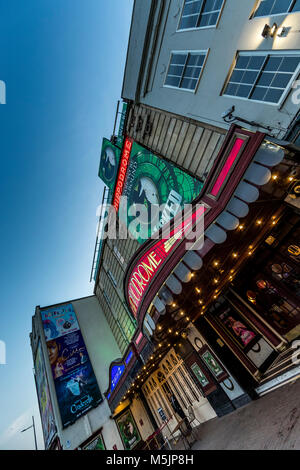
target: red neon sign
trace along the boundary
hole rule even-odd
[[[231,168],[235,161],[244,142],[244,140],[239,138],[237,138],[229,155],[215,183],[211,192],[212,196],[217,196]]]
[[[128,164],[132,147],[133,142],[131,138],[126,137],[123,148],[118,174],[117,181],[116,181],[114,197],[113,201],[113,205],[117,214],[120,202],[120,198],[122,194],[126,176]]]
[[[144,294],[157,271],[171,254],[182,240],[185,234],[189,233],[199,217],[203,216],[206,209],[202,204],[196,211],[184,220],[180,220],[176,227],[171,230],[169,238],[160,240],[145,253],[138,261],[133,268],[128,282],[127,291],[129,304],[134,315],[136,318],[138,309],[142,301]]]

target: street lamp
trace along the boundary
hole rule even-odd
[[[34,418],[32,415],[32,425],[31,425],[28,427],[20,431],[23,432],[24,432],[31,428],[33,428],[34,434],[35,446],[35,450],[39,449],[37,447],[36,433],[35,428]]]

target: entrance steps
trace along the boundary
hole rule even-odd
[[[295,355],[296,349],[291,347],[279,354],[272,364],[268,368],[261,377],[260,384],[256,389],[256,392],[261,396],[274,390],[277,388],[286,384],[289,382],[297,380],[300,376],[300,367],[299,354],[298,357],[298,362],[295,361]]]

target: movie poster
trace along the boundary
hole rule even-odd
[[[124,444],[125,450],[131,450],[141,441],[141,437],[131,412],[132,411],[128,410],[119,417],[116,421],[122,440]]]
[[[43,432],[45,447],[47,449],[51,443],[56,431],[52,405],[49,391],[45,369],[45,365],[42,350],[39,342],[37,349],[35,360],[35,378],[40,411]]]

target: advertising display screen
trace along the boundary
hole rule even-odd
[[[53,308],[42,310],[41,313],[49,359],[52,371],[63,427],[65,427],[72,423],[90,409],[98,405],[102,400],[101,394],[77,320],[73,305],[70,303]]]
[[[44,359],[40,343],[39,342],[37,349],[35,360],[35,376],[38,399],[39,403],[42,426],[45,446],[46,450],[48,448],[56,432],[56,430],[51,400],[46,376]]]

